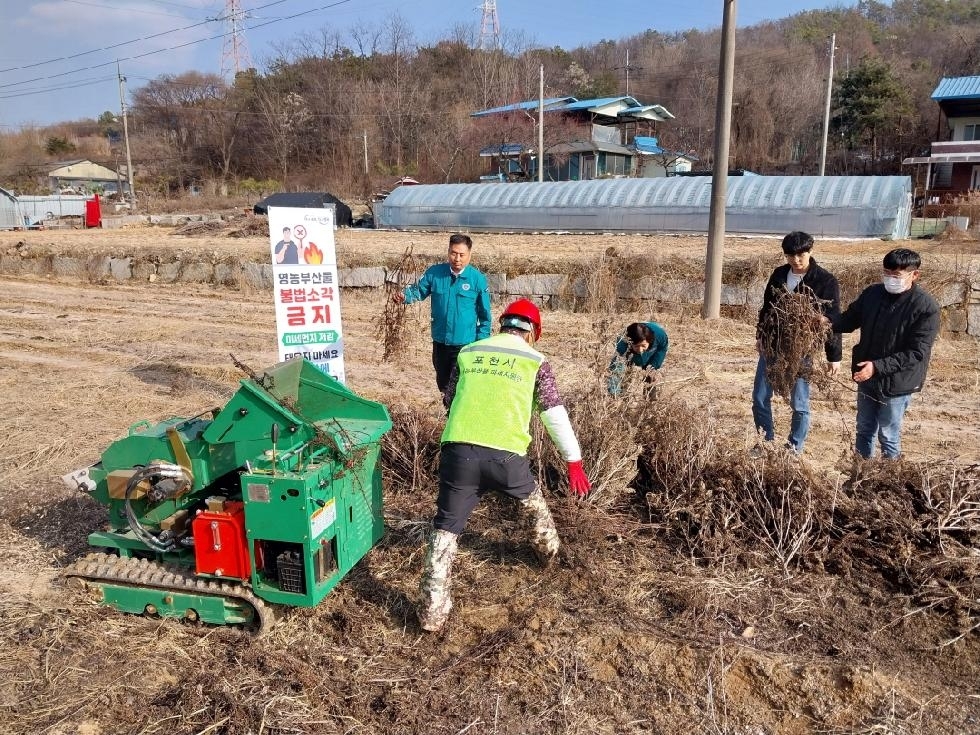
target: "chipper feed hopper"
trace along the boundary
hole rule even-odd
[[[291,606],[315,606],[370,549],[383,533],[379,442],[392,423],[384,406],[360,397],[304,360],[291,360],[242,381],[238,390],[225,406],[197,416],[138,423],[105,450],[98,463],[65,476],[67,485],[84,491],[109,509],[108,529],[90,534],[89,544],[102,550],[77,562],[64,573],[94,589],[104,603],[123,611],[243,626],[258,631],[272,623],[272,610],[265,602]]]

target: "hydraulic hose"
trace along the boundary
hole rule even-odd
[[[154,551],[161,553],[173,551],[176,547],[174,540],[167,542],[162,541],[141,524],[131,506],[131,496],[138,485],[144,480],[155,476],[174,478],[180,477],[187,480],[187,472],[179,465],[159,463],[149,465],[137,470],[128,481],[125,490],[125,513],[129,527],[136,536]]]

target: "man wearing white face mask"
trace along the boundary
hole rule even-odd
[[[852,376],[858,387],[855,450],[866,459],[872,456],[876,438],[880,442],[882,455],[892,459],[899,458],[901,425],[912,394],[921,391],[924,383],[932,348],[940,327],[940,309],[935,300],[917,284],[921,262],[919,254],[906,248],[891,250],[884,256],[882,283],[869,286],[840,316],[832,321],[834,332],[853,332],[860,327],[860,337],[852,352]]]

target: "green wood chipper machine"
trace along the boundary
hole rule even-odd
[[[239,388],[226,405],[193,417],[139,422],[104,451],[99,462],[64,476],[67,485],[85,492],[109,510],[108,528],[89,535],[89,543],[97,549],[65,570],[64,576],[94,590],[103,603],[125,612],[243,626],[259,632],[273,623],[273,608],[265,603],[292,606],[315,606],[383,536],[380,444],[391,423],[386,407],[358,396],[307,361],[298,359],[281,363],[241,381]]]

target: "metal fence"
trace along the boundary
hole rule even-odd
[[[63,217],[70,216],[85,217],[85,202],[91,200],[93,196],[75,195],[21,195],[17,197],[23,214],[31,224],[54,220]]]

